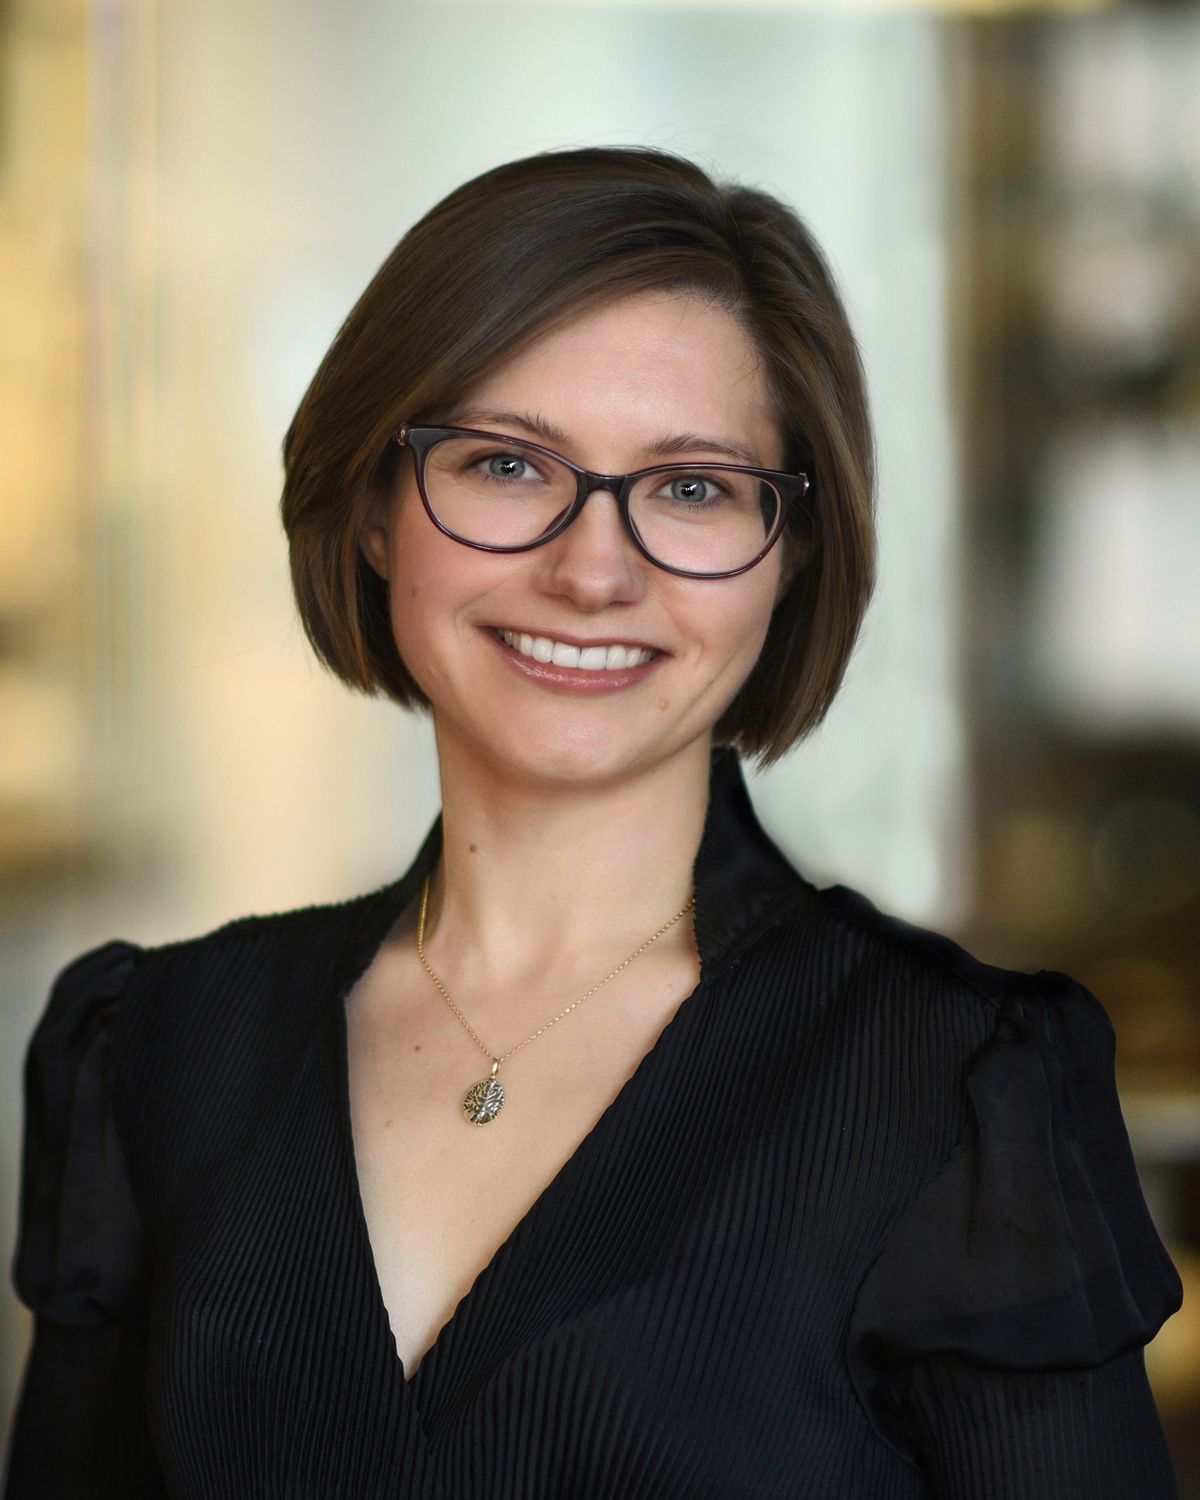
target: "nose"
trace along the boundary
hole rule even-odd
[[[568,599],[579,609],[593,613],[615,603],[633,603],[642,597],[646,586],[646,571],[649,566],[637,551],[624,526],[616,496],[610,489],[594,488],[577,518],[561,535],[538,550],[540,586],[548,592]]]

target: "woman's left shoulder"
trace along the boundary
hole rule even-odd
[[[1114,1029],[1100,1000],[1079,980],[1059,971],[1022,972],[984,963],[948,938],[884,915],[857,893],[837,889],[824,894],[828,911],[860,944],[857,999],[875,1006],[865,1021],[856,1009],[856,1025],[871,1035],[871,1055],[903,1100],[897,1120],[919,1115],[924,1123],[938,1098],[959,1118],[957,1137],[922,1160],[923,1183],[905,1177],[905,1191],[888,1202],[884,1240],[857,1294],[846,1347],[851,1375],[877,1427],[898,1442],[884,1396],[890,1383],[925,1360],[951,1358],[983,1370],[1028,1373],[1094,1369],[1148,1342],[1181,1303],[1181,1283],[1144,1200],[1116,1086]],[[920,1140],[938,1135],[921,1126]]]
[[[1057,970],[1024,971],[987,962],[947,935],[880,910],[864,894],[838,884],[815,892],[815,906],[830,943],[848,950],[842,962],[848,979],[858,991],[865,987],[885,996],[892,1007],[945,1008],[948,1014],[989,1028],[1038,1016],[1053,1017],[1055,1023],[1112,1046],[1113,1028],[1102,1003],[1078,979]]]

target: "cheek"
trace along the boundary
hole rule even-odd
[[[698,627],[696,634],[702,646],[702,654],[714,679],[727,681],[733,674],[741,681],[748,676],[759,656],[769,627],[779,586],[780,569],[762,566],[735,579],[688,586],[686,607]]]
[[[423,690],[427,691],[428,668],[426,664],[429,653],[421,630],[424,601],[419,587],[403,577],[394,580],[391,588],[390,615],[393,637],[397,651],[409,672]]]
[[[764,564],[739,580],[744,586],[737,599],[730,601],[730,617],[728,624],[731,641],[740,640],[743,648],[737,655],[750,654],[756,658],[764,640],[782,587],[782,571],[778,564],[771,566]]]
[[[410,514],[400,514],[390,539],[389,614],[396,648],[409,671],[423,689],[427,691],[431,667],[433,628],[439,609],[438,575],[428,555],[429,541],[419,526],[415,525]]]
[[[425,612],[436,608],[439,581],[445,571],[445,562],[436,555],[438,542],[444,540],[426,518],[414,487],[405,486],[398,498],[394,524],[389,543],[391,616],[397,632],[403,627],[406,633],[419,626]]]

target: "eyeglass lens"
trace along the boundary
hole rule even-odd
[[[465,541],[496,547],[525,547],[553,530],[577,498],[577,475],[562,463],[518,441],[465,437],[442,438],[428,449],[425,466],[426,499],[443,525]],[[760,553],[773,533],[782,504],[780,493],[769,481],[742,472],[699,464],[683,466],[645,476],[635,483],[629,496],[629,517],[647,553],[669,567],[696,573],[718,573],[744,567]]]

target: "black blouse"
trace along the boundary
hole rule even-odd
[[[1154,1500],[1176,1494],[1142,1349],[1181,1301],[1180,1283],[1144,1206],[1113,1082],[1113,1031],[1098,1001],[1066,975],[1005,972],[978,962],[949,941],[884,916],[848,889],[817,890],[796,873],[756,823],[735,756],[718,752],[696,875],[700,981],[600,1119],[475,1281],[410,1381],[405,1379],[376,1276],[353,1161],[343,1000],[439,853],[440,820],[404,878],[352,901],[238,920],[202,937],[150,949],[115,940],[78,958],[60,974],[29,1050],[17,1289],[37,1320],[10,1452],[9,1500],[437,1497],[668,1500],[788,1497]]]

